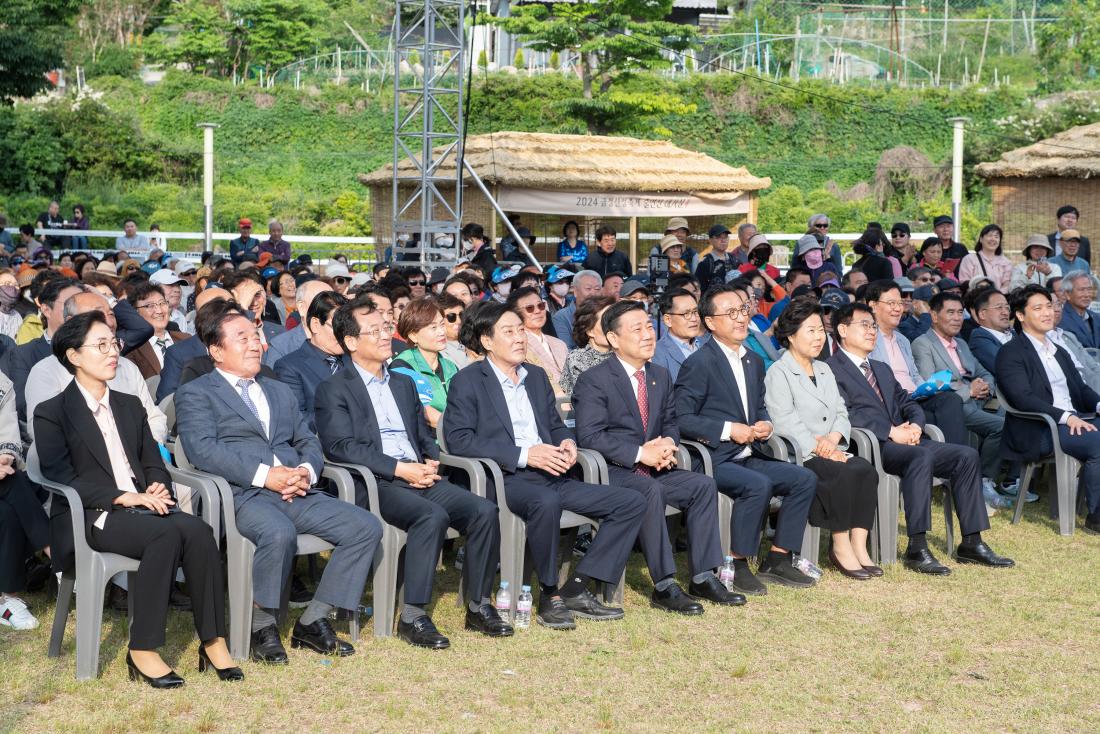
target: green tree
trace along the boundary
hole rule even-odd
[[[172,4],[171,11],[165,20],[165,24],[179,27],[180,31],[174,43],[165,43],[156,54],[159,58],[170,63],[186,63],[192,71],[206,75],[226,70],[231,63],[229,41],[233,25],[225,16],[225,11],[216,0],[179,0]]]
[[[66,20],[76,12],[76,0],[3,0],[0,4],[0,103],[9,103],[15,98],[32,96],[49,86],[45,74],[64,65],[58,38],[66,34]]]
[[[249,63],[259,65],[268,70],[285,65],[314,50],[320,40],[319,27],[329,11],[320,0],[229,0],[227,6],[243,34],[243,45]]]
[[[693,112],[695,107],[683,103],[678,97],[662,92],[624,92],[617,86],[639,71],[669,67],[665,49],[683,51],[691,47],[696,32],[693,27],[665,21],[672,9],[672,0],[583,0],[573,4],[556,4],[549,8],[538,3],[513,8],[513,15],[507,18],[485,17],[486,22],[502,27],[536,51],[577,53],[580,57],[582,96],[565,102],[568,112],[583,121],[590,133],[601,134],[627,126],[638,118],[661,114],[683,114]]]
[[[1044,87],[1051,90],[1078,86],[1085,75],[1095,78],[1100,61],[1100,0],[1069,0],[1055,13],[1059,20],[1055,23],[1043,24],[1036,29],[1039,61],[1045,74]]]

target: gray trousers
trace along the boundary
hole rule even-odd
[[[964,419],[966,428],[983,438],[980,452],[980,458],[982,466],[982,476],[988,478],[996,480],[1000,473],[1002,461],[999,455],[1005,417],[1004,409],[1000,407],[996,413],[983,410],[979,404],[973,400],[963,402]],[[1018,467],[1015,472],[1009,471],[1010,475],[1014,476],[1018,475]]]
[[[362,596],[382,534],[381,522],[368,511],[315,491],[286,503],[276,492],[266,490],[236,503],[236,523],[241,534],[256,545],[253,567],[254,602],[267,610],[280,607],[282,587],[288,580],[296,553],[298,534],[311,534],[335,545],[314,595],[315,600],[344,609],[356,609]]]

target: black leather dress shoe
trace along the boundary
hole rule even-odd
[[[972,546],[960,545],[956,551],[956,560],[961,563],[970,563],[992,567],[1006,568],[1015,566],[1015,562],[1010,558],[999,556],[984,541]]]
[[[178,584],[173,584],[170,594],[170,607],[175,610],[180,611],[192,611],[192,603],[190,597],[179,588]]]
[[[109,608],[117,612],[128,613],[128,591],[112,583],[109,586],[109,593],[107,599],[107,604]]]
[[[292,608],[305,608],[312,600],[313,594],[299,577],[296,573],[291,580],[291,587],[288,598],[288,606]]]
[[[481,605],[476,613],[467,608],[465,620],[465,628],[492,637],[505,637],[514,635],[514,628],[502,619],[493,605],[487,603]]]
[[[308,625],[302,625],[299,620],[292,629],[291,644],[293,648],[307,648],[322,654],[344,657],[355,654],[355,649],[351,644],[338,638],[328,618],[322,617]]]
[[[286,651],[281,642],[276,624],[269,626],[253,632],[251,636],[250,657],[253,661],[266,664],[287,665],[289,661]]]
[[[911,570],[921,573],[932,575],[945,576],[951,574],[951,569],[941,564],[928,549],[913,551],[906,551],[904,559],[904,565]]]
[[[702,605],[684,592],[678,584],[674,583],[662,591],[654,589],[651,596],[651,605],[663,610],[688,616],[702,615],[705,611]]]
[[[598,621],[606,621],[622,619],[624,615],[623,609],[603,605],[589,590],[585,589],[580,594],[570,597],[562,596],[562,600],[567,608],[577,617]]]
[[[882,568],[876,565],[872,565],[866,566],[867,565],[861,567],[873,577],[881,577],[885,574]]]
[[[1100,516],[1087,515],[1083,527],[1088,532],[1100,534]]]
[[[233,666],[226,668],[217,668],[210,659],[205,647],[200,645],[198,655],[198,669],[200,673],[204,673],[209,669],[214,670],[221,681],[226,682],[238,682],[244,679],[243,671],[237,666]]]
[[[731,592],[715,577],[711,575],[702,583],[692,582],[689,586],[688,594],[719,605],[737,606],[746,604],[747,600],[743,594]]]
[[[551,596],[544,593],[540,597],[536,618],[538,623],[551,629],[560,630],[573,630],[576,626],[573,614],[559,596]]]
[[[450,645],[449,639],[440,633],[428,615],[423,615],[409,623],[398,620],[397,631],[399,638],[414,646],[440,650],[447,649]]]
[[[843,566],[830,547],[829,555],[830,561],[839,573],[849,578],[863,581],[870,580],[873,576],[861,565],[859,569],[851,570]]]
[[[185,683],[184,679],[171,670],[165,675],[155,678],[148,676],[139,670],[134,662],[130,653],[128,651],[126,659],[130,681],[136,681],[140,680],[157,689],[168,689],[182,687]]]

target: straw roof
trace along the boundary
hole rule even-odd
[[[1100,122],[1072,128],[1040,142],[1004,153],[999,161],[979,164],[975,169],[976,173],[984,178],[1088,178],[1100,176]]]
[[[755,177],[744,168],[730,166],[706,155],[680,148],[666,141],[639,140],[634,138],[513,132],[500,132],[466,138],[465,157],[486,183],[546,190],[593,191],[678,192],[709,195],[760,190],[771,185],[771,179]],[[392,163],[370,174],[359,174],[360,183],[369,186],[387,184],[392,180]],[[415,176],[414,166],[407,160],[398,165],[400,174]],[[441,176],[454,175],[454,157],[438,170]]]

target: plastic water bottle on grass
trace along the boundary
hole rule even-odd
[[[531,621],[531,615],[533,603],[533,599],[530,585],[523,585],[517,600],[517,608],[514,626],[517,628],[529,628]]]
[[[735,574],[734,561],[733,557],[726,555],[724,564],[721,568],[719,574],[719,580],[728,591],[733,591],[733,585]]]
[[[511,594],[508,581],[502,581],[496,596],[495,606],[499,616],[506,622],[510,623],[512,618],[511,607]]]

